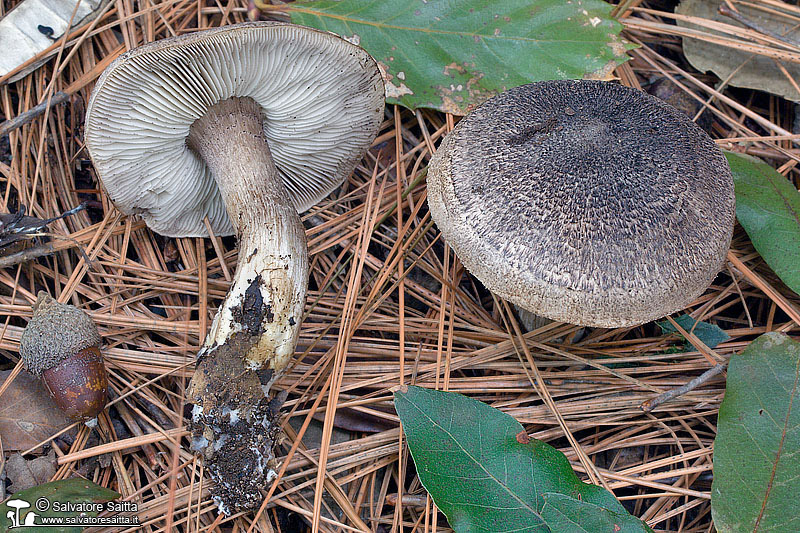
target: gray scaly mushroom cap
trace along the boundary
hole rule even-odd
[[[727,162],[712,140],[684,114],[658,99],[637,90],[607,82],[562,80],[528,84],[495,96],[460,122],[444,141],[429,165],[428,198],[432,217],[465,266],[493,292],[530,311],[554,320],[589,326],[618,327],[643,323],[684,308],[705,290],[722,267],[731,240],[735,209],[733,181]]]
[[[267,22],[232,25],[150,43],[122,55],[100,77],[87,107],[86,142],[94,164],[112,201],[124,214],[139,214],[153,231],[171,237],[209,236],[202,219],[207,216],[215,234],[230,235],[234,232],[212,175],[201,159],[185,145],[191,125],[216,103],[234,97],[250,97],[262,106],[264,129],[272,155],[297,210],[302,212],[337,188],[363,156],[381,123],[384,103],[383,82],[373,60],[366,51],[333,34],[291,24]]]
[[[58,302],[41,290],[33,307],[33,315],[22,334],[20,342],[20,354],[27,370],[38,378],[44,371],[57,365],[64,360],[91,346],[101,346],[101,337],[96,326],[87,313],[74,306]]]

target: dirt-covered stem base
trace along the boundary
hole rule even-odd
[[[268,398],[270,386],[287,365],[294,352],[303,309],[308,277],[307,249],[303,227],[273,162],[265,134],[260,106],[248,98],[232,98],[215,105],[192,125],[188,145],[208,165],[218,185],[239,241],[238,263],[231,287],[214,320],[198,357],[197,368],[189,387],[188,397],[195,405],[191,427],[194,448],[204,454],[207,469],[216,483],[214,493],[222,511],[227,514],[259,505],[261,501],[259,490],[265,488],[274,476],[275,462],[272,449],[278,434],[276,423],[281,400]]]

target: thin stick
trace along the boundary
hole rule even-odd
[[[37,117],[44,113],[48,109],[52,107],[67,102],[71,95],[62,91],[58,91],[48,100],[39,104],[11,119],[4,121],[0,126],[0,137],[31,122]]]
[[[699,376],[682,386],[665,392],[649,400],[647,400],[640,405],[640,409],[645,412],[650,412],[662,404],[687,393],[693,390],[707,382],[712,378],[722,373],[727,368],[727,362],[717,364]]]

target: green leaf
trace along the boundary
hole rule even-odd
[[[544,497],[545,503],[542,509],[542,516],[547,525],[553,533],[639,533],[652,531],[638,519],[626,513],[619,513],[579,500],[557,493],[545,493]]]
[[[800,514],[796,511],[800,489],[800,401],[797,397],[800,360],[800,344],[781,333],[771,332],[760,336],[738,355],[733,355],[729,363],[725,396],[719,411],[717,436],[714,445],[714,480],[712,486],[712,514],[716,528],[720,533],[769,532],[795,533],[800,531]]]
[[[106,502],[121,497],[118,493],[81,478],[71,478],[47,483],[21,491],[15,494],[0,506],[0,531],[5,531],[13,525],[9,518],[9,512],[14,520],[19,519],[19,524],[25,524],[26,518],[29,514],[35,514],[35,524],[41,526],[24,527],[14,530],[23,533],[39,530],[55,533],[80,533],[85,528],[81,526],[41,527],[42,522],[42,517],[74,517],[80,514],[78,510],[68,511],[57,511],[53,509],[67,503],[78,505],[83,504]],[[90,516],[97,516],[98,512],[88,509],[81,513]],[[26,519],[33,520],[34,516]],[[19,516],[15,515],[19,509]]]
[[[400,417],[421,483],[458,533],[484,531],[529,533],[550,531],[542,516],[546,493],[559,493],[597,506],[615,513],[626,514],[624,507],[604,488],[580,482],[562,453],[543,442],[529,438],[521,425],[513,418],[485,404],[460,394],[408,386],[394,393],[395,409]]]
[[[729,340],[730,336],[718,326],[704,322],[697,322],[687,313],[676,318],[675,321],[685,330],[692,333],[696,336],[707,346],[712,349],[722,342]],[[665,334],[676,333],[677,329],[668,321],[659,321],[657,323]]]
[[[621,25],[609,16],[612,6],[600,0],[506,0],[499,2],[472,0],[433,1],[429,0],[316,0],[286,4],[292,22],[337,33],[362,46],[378,61],[387,82],[387,101],[411,108],[428,107],[461,115],[501,91],[530,82],[554,79],[609,78],[614,68],[628,59],[625,52],[634,47],[619,39]]]
[[[732,171],[735,183],[736,205],[736,213],[738,220],[749,236],[758,252],[784,283],[796,293],[800,294],[800,194],[788,180],[766,163],[754,157],[727,152],[725,154]]]

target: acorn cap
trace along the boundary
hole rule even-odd
[[[94,166],[114,204],[125,214],[139,214],[153,231],[170,237],[207,237],[206,216],[215,235],[231,235],[235,233],[211,170],[186,143],[192,124],[216,104],[239,96],[253,99],[261,108],[264,132],[274,161],[295,208],[301,213],[332,192],[353,170],[372,142],[384,116],[384,85],[375,61],[366,51],[331,33],[286,23],[258,22],[236,24],[148,43],[120,56],[101,74],[89,101],[86,117],[86,141]]]
[[[27,370],[39,378],[44,371],[56,366],[65,359],[76,354],[83,349],[101,344],[101,338],[96,326],[88,314],[74,306],[57,302],[44,291],[40,291],[33,306],[33,315],[22,334],[20,342],[20,354]]]
[[[727,162],[715,143],[682,112],[641,91],[607,82],[562,80],[535,83],[511,89],[487,101],[460,122],[444,141],[430,162],[427,180],[430,211],[441,232],[468,270],[498,295],[530,311],[551,319],[585,326],[618,327],[644,323],[684,308],[705,290],[724,264],[734,225],[735,205],[733,181]]]

